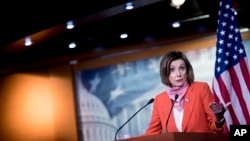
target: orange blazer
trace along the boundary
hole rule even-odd
[[[210,88],[208,84],[204,82],[194,82],[188,88],[184,98],[184,106],[182,126],[182,132],[222,132],[223,128],[217,128],[215,124],[215,117],[212,111],[209,107],[209,104],[215,100],[211,92]],[[178,132],[174,119],[173,110],[172,110],[166,130],[166,122],[171,108],[172,102],[167,93],[163,91],[155,97],[151,119],[149,126],[145,133],[146,135],[159,134],[167,131],[170,132]]]

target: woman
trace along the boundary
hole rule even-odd
[[[186,56],[182,52],[176,51],[171,51],[164,55],[161,61],[160,66],[160,71],[161,79],[162,83],[166,86],[166,90],[158,94],[155,98],[152,114],[151,120],[148,128],[146,131],[145,135],[159,134],[163,132],[218,132],[216,133],[222,132],[225,125],[225,119],[223,115],[226,109],[222,104],[218,104],[214,102],[214,98],[212,94],[208,84],[204,82],[194,82],[194,74],[192,66]]]

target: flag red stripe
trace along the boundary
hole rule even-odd
[[[232,87],[234,88],[236,95],[239,101],[240,106],[241,104],[242,112],[243,114],[245,119],[249,124],[250,120],[247,107],[246,103],[243,97],[243,91],[242,93],[240,84],[239,79],[243,79],[242,78],[238,78],[236,73],[234,67],[228,70],[231,78]]]
[[[250,91],[250,78],[248,69],[247,64],[245,60],[246,59],[241,59],[239,62],[242,73],[242,74],[244,77],[243,78],[247,85],[246,85],[248,89],[249,93]]]
[[[218,77],[217,79],[221,93],[221,96],[225,102],[227,102],[231,101],[230,98],[229,94],[225,85],[224,82],[221,77]],[[232,121],[234,124],[238,124],[240,123],[235,113],[235,112],[232,107],[234,105],[230,106],[229,105],[228,110],[231,116]]]
[[[220,101],[220,100],[217,95],[215,91],[213,90],[215,89],[212,89],[213,91],[215,101],[219,103]]]
[[[229,132],[229,128],[230,127],[226,126],[225,125],[223,133],[224,132],[225,133],[229,133],[230,131]]]

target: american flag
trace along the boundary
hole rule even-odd
[[[230,128],[229,128],[231,124],[239,125],[250,124],[250,78],[249,71],[246,54],[239,29],[237,25],[236,16],[236,12],[233,6],[232,0],[221,0],[219,7],[218,24],[217,33],[216,52],[216,56],[214,72],[214,77],[212,85],[212,88],[216,101],[225,104],[231,101],[231,104],[225,114],[227,124],[225,132],[229,132]]]

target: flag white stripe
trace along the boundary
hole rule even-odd
[[[244,57],[244,62],[246,62],[246,65],[248,69],[249,75],[250,73],[250,68],[248,62],[249,64],[247,57]]]
[[[250,99],[250,94],[248,93],[250,93],[247,87],[247,85],[245,81],[244,80],[241,70],[239,63],[238,64],[234,66],[234,68],[236,72],[236,74],[238,78],[240,84],[239,84],[241,89],[243,98],[246,104],[248,109],[248,113],[250,113],[250,101],[249,103]]]
[[[241,108],[240,102],[234,89],[232,85],[231,84],[231,80],[230,75],[228,71],[225,71],[225,72],[221,74],[221,77],[226,87],[228,92],[229,92],[230,101],[232,102],[231,105],[232,103],[232,107],[239,122],[242,123],[246,123],[246,121],[242,112],[238,112],[241,111],[242,111],[242,106]]]
[[[222,76],[220,76],[226,87],[228,92],[230,92],[229,95],[230,100],[232,103],[232,108],[239,121],[239,122],[246,123],[246,121],[242,112],[236,112],[238,111],[242,111],[242,109],[239,101],[237,96],[236,95],[235,91],[231,85],[231,81],[228,71],[225,71],[225,72],[220,75]],[[214,79],[214,88],[215,92],[217,95],[217,96],[221,102],[225,105],[225,101],[222,97],[218,82],[217,83],[217,79]],[[230,123],[232,123],[232,119],[231,118],[230,116],[227,117],[230,117],[230,119],[227,119],[228,122],[231,121]],[[225,111],[227,112],[224,114],[226,114],[230,115],[229,111]]]
[[[218,94],[215,96],[217,96],[220,102],[224,105],[225,105],[224,99],[222,98],[221,93],[219,86],[219,85],[216,78],[214,76],[213,85],[213,89],[215,94]],[[230,124],[232,124],[232,119],[229,112],[227,110],[224,115],[225,115],[225,117],[228,129],[230,128]]]
[[[216,78],[214,78],[213,82],[214,80],[213,84],[214,82],[213,87],[214,91],[220,102],[224,105],[225,105],[225,102],[223,98],[222,97],[219,85]]]

